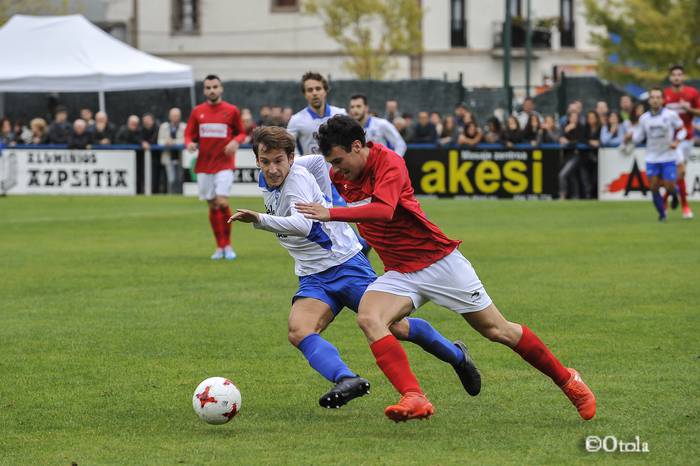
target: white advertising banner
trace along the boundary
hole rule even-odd
[[[0,159],[0,190],[8,194],[70,194],[109,195],[136,195],[136,157],[134,151],[114,150],[21,149],[5,148]]]
[[[646,175],[645,148],[635,148],[631,153],[627,153],[619,148],[603,148],[598,150],[598,187],[600,200],[647,200],[651,198],[648,181]],[[689,200],[700,200],[700,147],[693,147],[690,157],[686,165],[686,173],[685,177]]]
[[[240,148],[236,154],[236,160],[234,174],[234,181],[231,190],[230,196],[253,197],[260,197],[262,194],[258,186],[258,182],[259,170],[256,165],[254,151],[249,148]],[[183,186],[183,194],[189,196],[194,196],[198,195],[197,185],[196,182],[186,182]],[[193,159],[197,156],[196,152],[183,151],[183,167],[193,167],[194,163]]]

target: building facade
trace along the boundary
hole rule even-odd
[[[326,36],[320,18],[301,13],[300,0],[102,0],[103,7],[91,19],[100,25],[107,25],[131,43],[146,52],[193,66],[197,80],[214,71],[226,80],[293,80],[309,69],[317,70],[336,79],[354,77],[341,66],[345,58],[334,41]],[[500,86],[503,82],[503,21],[505,10],[505,0],[421,0],[424,9],[423,34],[422,77],[455,80],[461,75],[465,87]],[[536,86],[553,77],[557,70],[592,72],[597,58],[597,49],[589,42],[590,29],[585,20],[583,0],[531,0],[531,16],[534,27],[531,84]],[[512,39],[511,84],[517,89],[525,84],[525,27],[523,23],[528,0],[512,0]],[[390,80],[411,78],[409,57],[397,56]]]

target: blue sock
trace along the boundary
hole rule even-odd
[[[354,377],[357,375],[352,372],[340,357],[338,350],[331,344],[316,333],[313,333],[304,338],[300,343],[298,348],[303,354],[312,368],[314,369],[324,377],[334,383],[345,377]]]
[[[453,365],[459,364],[464,358],[462,351],[450,341],[443,336],[428,322],[422,319],[416,318],[409,318],[409,334],[408,341],[412,342],[418,345],[427,352],[435,356],[443,361]]]
[[[658,212],[660,217],[665,217],[664,203],[661,194],[658,192],[653,192],[652,195],[653,202],[655,207]]]

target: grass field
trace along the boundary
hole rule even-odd
[[[651,203],[422,201],[427,212],[449,235],[465,240],[461,251],[471,260],[490,294],[509,320],[528,323],[564,362],[578,369],[598,397],[598,415],[584,423],[561,391],[509,350],[483,339],[450,312],[428,304],[418,312],[448,337],[465,339],[482,371],[483,391],[476,399],[466,396],[451,368],[410,345],[405,345],[415,371],[438,411],[430,421],[395,424],[384,418],[382,409],[399,398],[377,367],[351,313],[345,310],[326,333],[352,368],[373,382],[372,394],[337,411],[318,408],[316,398],[330,387],[285,340],[289,300],[296,288],[291,259],[271,234],[237,224],[233,241],[240,258],[232,263],[209,261],[213,246],[204,205],[190,198],[0,197],[0,464],[62,465],[289,464],[419,464],[424,465],[477,464],[698,464],[700,423],[700,219],[684,222],[676,211],[665,225],[657,223]],[[243,412],[227,426],[209,426],[198,420],[191,408],[192,391],[201,380],[214,374],[232,378],[243,392]],[[583,440],[589,435],[613,435],[626,442],[637,436],[649,445],[650,453],[586,453]],[[234,206],[260,209],[260,199],[233,199]]]

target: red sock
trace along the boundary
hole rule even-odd
[[[227,206],[220,209],[221,214],[222,230],[222,240],[224,243],[224,247],[231,245],[231,230],[232,224],[228,223],[228,219],[231,217],[232,213],[230,208],[231,207]]]
[[[221,213],[220,209],[209,209],[209,218],[211,226],[218,248],[222,248],[226,246],[222,242],[222,228],[220,219],[221,217]]]
[[[684,208],[688,207],[686,183],[684,178],[679,178],[677,181],[678,191],[680,199],[681,205]]]
[[[564,385],[569,379],[571,375],[568,371],[539,338],[525,325],[521,325],[522,329],[522,337],[513,350],[517,353],[530,364],[541,372],[548,376],[559,386]]]
[[[409,392],[422,393],[419,383],[412,371],[406,354],[403,348],[397,339],[392,335],[388,335],[371,344],[370,347],[376,360],[377,364],[400,394],[404,395]]]

